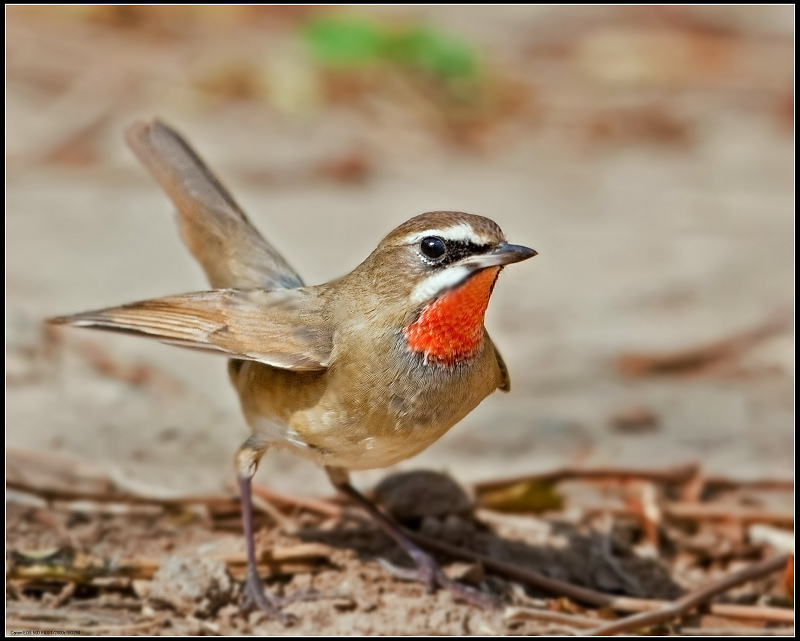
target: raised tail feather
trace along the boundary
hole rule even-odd
[[[133,151],[166,192],[177,208],[179,225],[184,242],[203,268],[213,288],[248,288],[283,289],[303,286],[303,280],[278,252],[258,232],[232,197],[184,139],[164,123],[155,120],[149,123],[138,122],[127,130],[126,138]]]

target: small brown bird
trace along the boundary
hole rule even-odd
[[[408,539],[398,526],[349,483],[348,471],[385,467],[411,457],[432,444],[496,389],[509,391],[508,370],[484,328],[484,314],[502,266],[536,256],[535,250],[507,243],[500,227],[488,218],[459,212],[439,211],[418,215],[394,229],[358,267],[342,278],[310,288],[251,224],[242,210],[187,143],[163,122],[136,123],[126,134],[129,145],[175,203],[183,240],[205,271],[214,290],[166,297],[53,319],[54,323],[129,333],[180,346],[216,352],[229,357],[228,371],[252,433],[236,454],[248,559],[245,607],[255,606],[285,622],[276,599],[266,594],[257,571],[252,522],[251,479],[263,454],[272,447],[287,448],[324,466],[334,486],[360,504],[417,564],[416,576],[431,590],[443,586],[472,601],[485,601],[479,593],[447,579],[430,556]]]

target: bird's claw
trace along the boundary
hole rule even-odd
[[[272,596],[268,596],[264,589],[263,583],[257,573],[253,571],[248,571],[244,587],[244,600],[241,607],[243,612],[249,612],[253,610],[260,610],[272,618],[278,621],[285,626],[290,626],[298,621],[296,616],[282,612],[279,608],[292,601],[288,599],[278,599]]]
[[[482,609],[494,609],[497,605],[496,599],[476,589],[457,582],[446,576],[429,555],[420,555],[413,557],[418,566],[414,568],[405,568],[397,566],[384,559],[379,559],[380,564],[393,576],[399,580],[419,582],[424,585],[427,593],[431,594],[438,588],[444,589],[450,592],[457,598]]]

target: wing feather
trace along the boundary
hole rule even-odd
[[[150,338],[178,346],[213,351],[232,357],[260,362],[280,368],[302,371],[321,370],[327,368],[332,348],[332,336],[325,323],[316,287],[288,290],[217,290],[153,299],[116,307],[51,319],[52,323],[127,333]]]

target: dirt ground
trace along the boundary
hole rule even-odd
[[[43,318],[207,287],[201,272],[179,241],[168,201],[123,144],[123,129],[137,118],[161,117],[183,133],[230,187],[252,220],[311,284],[352,270],[395,225],[422,211],[451,208],[490,216],[512,240],[539,250],[537,258],[504,271],[485,321],[511,372],[512,392],[492,396],[429,450],[393,468],[356,474],[354,482],[368,492],[392,474],[416,469],[447,473],[468,493],[467,508],[452,496],[436,514],[404,515],[405,526],[418,533],[605,594],[667,600],[787,547],[779,533],[793,533],[794,420],[794,177],[793,8],[386,8],[369,10],[373,20],[397,31],[422,21],[468,45],[481,62],[477,76],[453,80],[392,57],[366,68],[326,68],[305,51],[302,27],[321,10],[284,7],[172,10],[103,8],[10,9],[7,17],[6,216],[7,630],[77,629],[96,634],[279,634],[284,628],[258,614],[238,614],[243,547],[232,489],[234,451],[248,434],[220,359],[131,338],[42,327]],[[314,506],[277,500],[278,514],[259,516],[259,549],[285,552],[262,567],[269,590],[287,595],[312,588],[319,598],[285,607],[299,618],[291,634],[569,634],[624,613],[556,596],[487,568],[438,556],[449,572],[495,596],[500,608],[483,611],[392,577],[378,560],[405,563],[389,541],[336,501]],[[292,497],[332,497],[325,474],[307,462],[271,452],[255,478],[259,485]],[[725,596],[728,602],[777,609],[789,606],[778,574]],[[719,617],[707,612],[666,631],[787,625],[787,619]],[[608,471],[604,479],[547,477],[560,468]],[[489,497],[480,484],[520,475],[529,481],[501,484],[510,494]],[[629,469],[691,471],[670,479],[625,476]],[[86,558],[134,570],[86,570]],[[520,614],[524,610],[555,612],[568,618]],[[404,488],[415,503],[422,488]]]

